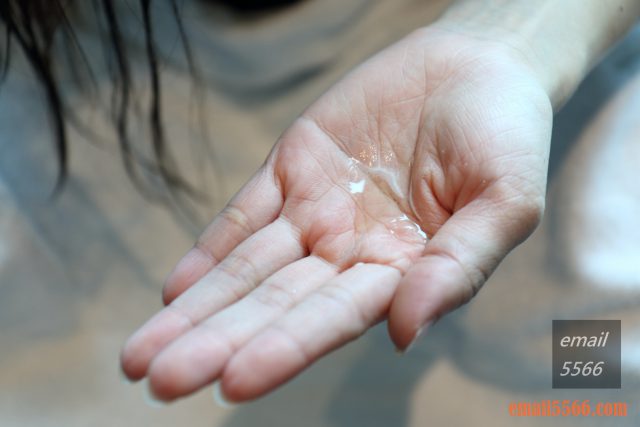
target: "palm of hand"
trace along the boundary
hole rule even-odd
[[[276,387],[328,352],[363,333],[374,324],[388,316],[391,335],[400,348],[406,347],[421,327],[470,299],[502,257],[534,229],[543,204],[550,123],[548,102],[522,66],[496,51],[477,50],[479,44],[453,35],[417,33],[366,62],[311,106],[281,138],[261,170],[219,215],[168,280],[164,296],[169,305],[131,338],[123,354],[123,368],[132,379],[149,375],[154,393],[165,400],[190,393],[220,377],[226,395],[237,401],[254,398]],[[427,245],[422,229],[431,239]]]

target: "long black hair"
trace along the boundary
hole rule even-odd
[[[112,87],[110,108],[122,160],[128,175],[138,191],[148,199],[181,210],[188,220],[193,220],[193,203],[212,199],[210,194],[205,195],[179,173],[174,157],[168,148],[163,124],[161,58],[156,47],[152,3],[163,2],[169,6],[188,69],[195,87],[194,94],[203,94],[202,84],[181,17],[182,5],[178,0],[85,0],[95,12],[95,21],[102,44],[103,55],[107,60]],[[92,67],[83,50],[74,27],[73,11],[84,2],[76,0],[0,0],[0,21],[4,26],[4,38],[4,46],[0,46],[0,85],[9,71],[13,48],[17,47],[22,51],[43,89],[49,108],[57,155],[58,174],[53,193],[58,195],[67,179],[69,150],[67,123],[75,124],[82,131],[81,123],[75,118],[74,111],[66,106],[64,95],[59,84],[62,79],[70,81],[68,74],[60,77],[60,58],[67,58],[65,70],[82,92],[89,91],[96,83]],[[131,112],[137,111],[129,49],[123,31],[122,8],[137,10],[144,34],[144,57],[151,91],[146,110],[149,140],[142,155],[132,143],[130,124]],[[211,3],[219,3],[238,13],[260,13],[290,5],[299,0],[205,0]],[[201,140],[207,145],[205,126],[201,123]],[[203,119],[203,99],[199,99],[200,119]]]
[[[187,198],[204,198],[186,179],[178,173],[173,156],[168,149],[163,123],[161,74],[154,36],[155,30],[151,10],[152,0],[138,0],[138,7],[143,28],[145,53],[151,92],[146,110],[149,129],[149,145],[150,159],[138,154],[131,142],[129,121],[132,107],[132,71],[115,0],[92,0],[105,54],[109,59],[112,84],[111,109],[121,156],[127,173],[138,190],[150,200],[162,202]],[[46,95],[53,129],[59,168],[54,194],[58,194],[67,179],[69,150],[67,124],[75,115],[67,106],[59,85],[60,77],[55,62],[60,57],[68,58],[67,70],[74,78],[74,82],[82,89],[95,82],[90,64],[83,51],[69,14],[74,7],[75,0],[3,0],[0,4],[0,20],[4,25],[4,47],[0,61],[0,82],[6,78],[14,46],[20,48],[37,77]],[[181,42],[192,75],[197,81],[197,72],[180,15],[180,8],[176,0],[165,0],[172,9]]]

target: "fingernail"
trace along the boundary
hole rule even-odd
[[[429,322],[425,323],[422,327],[418,328],[412,340],[409,344],[404,350],[402,349],[396,348],[396,352],[400,355],[401,355],[405,354],[411,350],[419,339],[432,323],[430,320]]]
[[[427,325],[420,327],[416,332],[414,337],[407,347],[405,348],[404,352],[406,353],[410,351],[418,340],[421,337],[427,326]]]
[[[155,396],[148,381],[145,381],[145,384],[143,384],[143,395],[145,403],[150,407],[155,408],[161,408],[166,406],[167,402],[161,400]]]
[[[227,409],[233,408],[235,405],[225,397],[221,387],[220,381],[216,381],[213,385],[213,397],[216,404],[221,407]]]

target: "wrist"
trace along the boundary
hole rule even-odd
[[[588,70],[588,64],[587,55],[580,46],[575,46],[563,55],[558,55],[560,49],[553,45],[553,39],[547,35],[540,35],[534,36],[535,31],[523,21],[511,18],[498,22],[502,13],[492,16],[481,15],[473,17],[466,17],[457,11],[453,11],[432,24],[433,28],[472,38],[482,43],[493,45],[495,49],[500,49],[529,69],[531,75],[546,92],[552,104],[556,110],[569,98]]]
[[[535,78],[545,90],[556,110],[569,98],[590,69],[608,47],[624,34],[640,14],[640,2],[636,0],[613,0],[605,3],[600,0],[544,0],[533,2],[521,0],[459,0],[432,26],[439,29],[470,37],[482,42],[499,45],[529,68]]]

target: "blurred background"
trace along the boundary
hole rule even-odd
[[[167,407],[153,408],[144,402],[142,384],[125,384],[119,375],[118,354],[126,337],[161,307],[162,279],[192,245],[201,224],[188,225],[171,211],[143,199],[125,175],[109,116],[69,83],[67,97],[82,126],[70,127],[70,178],[58,199],[48,200],[56,175],[55,153],[43,93],[17,49],[12,58],[11,70],[0,90],[0,426],[90,426],[181,425],[220,427],[266,426],[330,426],[525,425],[638,425],[640,406],[640,75],[640,26],[636,28],[598,64],[555,120],[546,219],[532,237],[511,254],[472,303],[442,320],[407,355],[397,355],[382,324],[355,342],[331,354],[281,389],[255,402],[229,408],[215,405],[210,388]],[[446,8],[448,1],[317,0],[285,1],[274,9],[239,12],[212,1],[181,2],[182,19],[206,90],[206,125],[213,168],[186,168],[208,183],[214,200],[198,208],[199,218],[211,218],[263,162],[277,137],[303,109],[354,65],[413,30],[434,20]],[[551,320],[556,319],[622,319],[622,390],[553,390],[551,386]],[[162,73],[168,141],[181,162],[198,162],[193,150],[195,112],[192,81],[178,42],[178,29],[166,2],[154,2],[158,44],[163,61]],[[548,399],[629,402],[629,417],[608,419],[510,418],[508,403]],[[125,1],[119,3],[126,39],[133,55],[143,55],[144,41],[138,11]],[[79,39],[91,58],[101,40],[89,20],[93,2],[85,2],[74,11]],[[149,96],[145,69],[134,64],[140,97]],[[109,93],[109,81],[97,67],[98,92]]]

